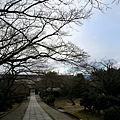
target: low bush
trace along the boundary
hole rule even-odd
[[[8,100],[0,101],[0,112],[2,112],[12,108],[12,104],[13,104],[11,99],[6,99]]]
[[[49,95],[48,97],[44,98],[44,102],[50,105],[54,106],[55,98],[53,95]]]
[[[95,94],[92,92],[85,92],[82,96],[82,97],[80,101],[80,105],[85,107],[84,108],[86,111],[86,108],[90,109],[88,110],[91,111],[91,109],[95,101],[96,94]]]
[[[114,107],[110,107],[110,108],[105,110],[104,115],[104,120],[120,120],[120,106],[112,106]]]
[[[24,97],[24,95],[18,95],[15,99],[16,104],[17,103],[21,103],[23,101]]]

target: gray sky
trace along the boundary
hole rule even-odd
[[[90,58],[93,62],[94,60],[98,60],[98,61],[104,58],[105,59],[113,59],[120,63],[120,52],[119,48],[120,44],[120,3],[119,5],[113,4],[111,4],[111,9],[108,9],[104,14],[97,10],[93,11],[93,14],[89,20],[84,21],[82,26],[75,26],[73,27],[77,30],[73,30],[71,33],[72,36],[63,38],[66,40],[66,39],[69,40],[81,48],[85,50],[84,51],[88,52],[88,54],[92,57]],[[54,67],[58,67],[57,70],[61,72],[66,72],[65,66],[60,64],[59,63],[59,67],[58,64]],[[106,1],[108,0],[103,0]]]
[[[88,20],[84,21],[82,26],[74,26],[75,30],[74,29],[71,33],[72,36],[63,38],[66,40],[66,39],[72,42],[88,53],[91,57],[90,56],[90,61],[95,61],[95,60],[99,61],[103,59],[106,60],[110,59],[114,59],[118,64],[116,64],[120,66],[120,3],[119,5],[113,4],[110,5],[111,9],[109,9],[106,11],[104,11],[104,14],[97,10],[93,11],[93,15]],[[67,70],[65,66],[59,65],[60,66],[56,69],[62,73],[65,73]]]
[[[71,37],[67,38],[70,40],[78,46],[86,51],[91,56],[91,60],[98,60],[98,61],[104,58],[107,59],[114,59],[118,62],[120,62],[120,5],[112,4],[111,7],[111,9],[107,9],[109,10],[105,11],[105,14],[104,14],[97,10],[92,12],[94,13],[93,14],[89,20],[85,21],[84,21],[82,26],[78,26],[75,28],[78,30],[73,32]]]

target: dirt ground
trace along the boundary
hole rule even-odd
[[[103,120],[103,119],[102,115],[98,115],[98,113],[94,113],[86,111],[84,111],[84,107],[82,106],[80,106],[80,99],[73,100],[75,101],[75,105],[72,105],[72,104],[69,100],[61,98],[60,99],[56,99],[54,106],[56,109],[60,109],[69,113],[76,116],[77,117],[81,120]]]

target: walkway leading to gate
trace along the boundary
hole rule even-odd
[[[35,93],[31,93],[30,100],[28,107],[23,118],[23,120],[53,120],[41,107],[38,103],[35,96]]]

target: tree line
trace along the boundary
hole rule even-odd
[[[66,98],[70,101],[71,101],[71,105],[75,105],[74,99],[79,98],[80,100],[80,105],[83,106],[84,106],[84,110],[86,110],[90,112],[98,112],[98,114],[103,113],[104,113],[104,120],[110,120],[114,119],[119,120],[120,116],[120,68],[118,68],[114,66],[115,64],[113,60],[105,60],[100,62],[94,63],[94,66],[91,66],[90,64],[91,69],[88,71],[92,72],[90,73],[90,77],[89,79],[85,79],[84,75],[81,73],[79,73],[75,75],[58,75],[57,73],[53,72],[49,72],[47,73],[45,78],[40,81],[40,87],[39,85],[40,91],[40,95],[47,104],[54,105],[55,99],[55,98],[59,97]],[[60,88],[56,90],[54,88]],[[95,65],[96,63],[97,65],[96,67]]]

